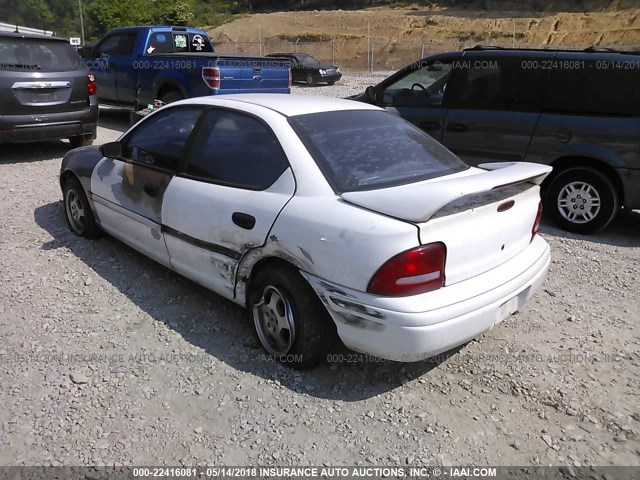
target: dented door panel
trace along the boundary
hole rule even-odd
[[[262,191],[250,190],[177,177],[170,184],[166,192],[162,210],[163,230],[172,268],[206,287],[227,298],[233,298],[236,267],[240,258],[250,250],[264,244],[274,223],[280,212],[294,194],[295,182],[291,169],[287,169],[271,187]],[[255,225],[244,224],[241,220],[248,217],[255,219]]]
[[[140,165],[109,158],[103,158],[93,171],[91,183],[92,196],[101,225],[107,232],[124,241],[143,253],[166,266],[170,266],[168,253],[162,237],[161,226],[161,213],[163,197],[173,175]]]

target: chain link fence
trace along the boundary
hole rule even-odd
[[[351,38],[338,38],[330,40],[310,41],[271,40],[248,42],[215,42],[217,53],[229,53],[262,56],[275,53],[308,53],[322,62],[338,66],[345,72],[383,72],[394,71],[414,61],[439,52],[455,51],[481,44],[503,47],[544,48],[544,45],[526,45],[517,42],[517,35],[510,41],[503,37],[497,41],[478,38],[469,38],[447,41],[396,41],[383,39]],[[587,46],[564,46],[561,48],[581,50]],[[637,50],[639,46],[615,47],[615,49]]]

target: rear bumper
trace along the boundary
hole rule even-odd
[[[45,113],[37,115],[0,115],[0,143],[23,142],[58,139],[84,135],[92,139],[96,138],[98,115],[98,108],[97,101],[93,102],[89,107],[81,111],[58,113]]]
[[[550,262],[550,250],[548,244],[538,235],[523,252],[496,268],[468,280],[425,294],[399,298],[381,297],[349,289],[327,282],[307,273],[302,272],[321,299],[336,324],[338,333],[344,344],[351,349],[387,359],[407,362],[416,361],[431,357],[465,343],[492,328],[521,307],[540,287],[544,281]]]

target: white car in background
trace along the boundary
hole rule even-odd
[[[499,163],[470,168],[435,140],[398,117],[366,104],[330,98],[246,94],[183,100],[162,108],[123,134],[118,142],[70,151],[62,162],[60,178],[67,221],[75,234],[92,238],[105,231],[148,256],[249,310],[264,349],[283,362],[306,368],[321,360],[334,333],[351,349],[391,360],[417,361],[461,345],[495,326],[522,306],[542,284],[550,262],[550,247],[537,233],[541,214],[539,184],[552,169],[541,164]]]

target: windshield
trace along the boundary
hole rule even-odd
[[[304,55],[299,55],[296,57],[300,63],[300,64],[309,66],[313,66],[319,64],[318,60],[311,56],[306,54]]]
[[[81,58],[69,44],[63,41],[43,39],[0,37],[0,70],[39,71],[44,72],[81,70],[87,68]]]
[[[329,183],[337,193],[395,186],[447,175],[465,170],[469,167],[443,146],[428,135],[402,119],[383,111],[371,110],[356,110],[316,113],[292,117],[288,120],[323,172]]]

